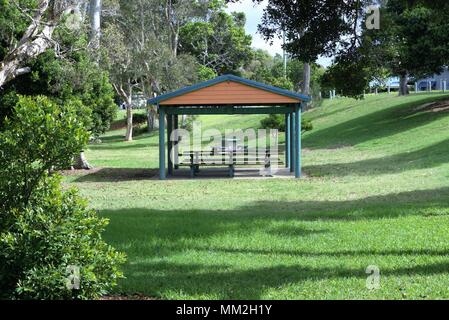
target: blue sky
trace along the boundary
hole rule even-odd
[[[270,54],[274,55],[277,53],[282,54],[283,51],[281,47],[282,43],[281,39],[275,39],[272,46],[264,40],[262,36],[257,33],[257,27],[261,20],[263,13],[263,11],[267,4],[267,0],[258,5],[253,4],[252,0],[242,0],[241,2],[228,5],[227,12],[232,12],[236,11],[245,13],[247,18],[246,31],[249,35],[250,33],[253,37],[253,47],[267,50]],[[319,63],[325,66],[329,66],[332,60],[324,58],[320,58],[318,62]]]

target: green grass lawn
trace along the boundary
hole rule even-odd
[[[140,293],[162,299],[412,299],[449,298],[449,111],[420,110],[418,106],[447,97],[440,94],[422,94],[401,98],[383,93],[360,101],[345,99],[326,101],[322,107],[307,113],[305,117],[313,121],[315,129],[305,135],[303,141],[304,179],[231,180],[182,180],[161,182],[151,178],[157,167],[158,134],[141,136],[131,143],[122,143],[124,131],[109,132],[101,145],[90,146],[86,155],[95,166],[106,168],[90,174],[68,176],[65,183],[77,186],[95,208],[111,222],[104,237],[108,242],[128,255],[128,261],[124,268],[126,279],[120,282],[118,293]],[[251,116],[201,117],[204,128],[257,127],[261,117]],[[366,288],[366,268],[371,265],[379,266],[381,273],[381,289],[371,291]]]

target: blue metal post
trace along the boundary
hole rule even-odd
[[[301,178],[301,145],[302,134],[301,129],[302,107],[303,106],[299,104],[295,106],[295,160],[295,177],[297,178]]]
[[[177,170],[179,169],[179,149],[178,145],[179,143],[178,139],[179,139],[178,135],[176,133],[176,140],[174,144],[174,169]],[[179,120],[178,115],[174,115],[174,130],[177,131],[178,131],[179,127]]]
[[[290,172],[292,173],[294,172],[295,156],[295,130],[296,132],[295,125],[295,114],[293,111],[290,115],[290,164]]]
[[[163,107],[158,106],[159,114],[159,160],[160,176],[160,180],[166,180],[165,156],[165,111]]]
[[[167,115],[167,140],[168,144],[167,153],[168,171],[168,175],[171,176],[173,175],[173,170],[174,168],[172,158],[172,151],[174,143],[172,142],[171,137],[173,130],[173,122],[174,116],[172,115]]]
[[[290,168],[290,155],[291,149],[290,130],[290,114],[286,114],[285,117],[285,164],[286,168]]]

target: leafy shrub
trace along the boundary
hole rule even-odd
[[[109,82],[107,75],[98,70],[97,72],[90,76],[90,80],[92,83],[92,89],[85,89],[81,98],[84,105],[92,108],[92,121],[89,129],[96,138],[110,129],[112,123],[116,116],[119,107],[113,101],[114,93],[112,86]],[[90,94],[85,93],[85,92],[89,92]]]
[[[277,129],[281,131],[281,132],[285,132],[285,117],[281,115],[276,114],[272,114],[262,120],[261,121],[261,127],[264,129]]]
[[[293,89],[294,91],[294,84],[288,79],[282,76],[283,77],[269,77],[267,82],[271,85],[276,87],[292,91]]]
[[[285,132],[286,128],[285,127],[285,116],[283,115],[277,114],[273,114],[268,117],[262,120],[261,123],[261,127],[264,129],[277,129],[281,131],[281,132]],[[313,125],[310,121],[303,118],[302,119],[302,132],[305,132],[313,130]]]
[[[148,127],[148,125],[143,125],[145,126],[140,126],[136,128],[134,128],[133,132],[133,136],[136,137],[138,137],[149,133],[150,131]]]
[[[185,125],[184,126],[181,124],[182,129],[184,129],[190,132],[194,131],[193,130],[194,124],[198,119],[198,116],[196,115],[190,115],[186,117]]]
[[[1,276],[0,281],[1,292],[9,298],[30,299],[95,299],[107,293],[122,275],[117,266],[124,261],[124,256],[116,252],[101,239],[101,235],[107,225],[108,221],[97,216],[96,212],[87,208],[87,203],[77,195],[76,190],[61,191],[59,177],[47,177],[35,189],[28,205],[23,208],[15,208],[8,213],[13,217],[6,230],[2,230],[0,237],[0,272]],[[70,274],[70,265],[79,268],[79,289],[66,287]]]
[[[85,49],[87,45],[83,37],[74,39],[74,34],[65,32],[58,35],[65,44],[74,49],[67,52],[66,59],[61,59],[56,56],[53,50],[48,50],[31,62],[30,66],[33,71],[15,79],[5,85],[0,96],[0,117],[5,114],[9,115],[16,103],[19,95],[41,95],[49,97],[63,104],[70,100],[79,99],[88,111],[89,119],[85,122],[86,128],[92,136],[97,137],[106,132],[117,115],[118,107],[114,102],[114,90],[109,81],[109,76],[91,58],[90,54]],[[8,99],[3,99],[1,95],[6,95]]]
[[[133,125],[136,126],[141,126],[147,123],[147,115],[143,113],[137,113],[133,114]],[[126,121],[126,117],[125,115],[125,119]]]
[[[215,78],[218,76],[214,69],[210,68],[200,64],[198,67],[198,81],[202,82],[210,80]]]
[[[25,204],[30,197],[35,187],[39,182],[44,173],[48,172],[54,168],[66,168],[71,166],[73,156],[81,151],[87,143],[89,136],[85,129],[85,123],[88,116],[84,116],[87,111],[79,101],[70,101],[63,105],[58,105],[42,95],[35,98],[21,97],[14,109],[11,117],[4,120],[4,130],[0,134],[0,183],[1,187],[0,198],[0,208],[2,213],[19,204]]]
[[[310,120],[302,119],[302,125],[301,123],[302,131],[303,132],[312,131],[313,129],[313,125],[311,121]]]
[[[101,234],[107,224],[106,220],[99,218],[94,211],[88,209],[86,202],[78,196],[75,190],[61,191],[60,178],[49,173],[53,167],[64,167],[71,163],[73,157],[86,143],[89,135],[86,131],[84,120],[78,116],[82,104],[75,101],[60,106],[43,97],[30,98],[20,97],[11,118],[5,120],[5,126],[0,135],[0,222],[0,298],[19,299],[94,299],[102,295],[113,286],[122,275],[118,269],[119,265],[124,261],[124,256],[116,252],[101,239]],[[76,266],[80,273],[80,287],[67,288],[69,266]]]

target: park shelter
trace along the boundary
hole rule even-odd
[[[224,115],[275,114],[285,114],[286,128],[286,140],[285,165],[294,173],[296,178],[301,178],[301,116],[304,104],[311,100],[308,96],[271,86],[232,75],[224,75],[217,78],[150,99],[147,104],[157,106],[159,115],[159,157],[160,179],[165,180],[167,176],[173,174],[175,166],[170,158],[170,152],[174,144],[170,141],[171,133],[179,127],[179,115]],[[167,126],[167,139],[165,133]]]

